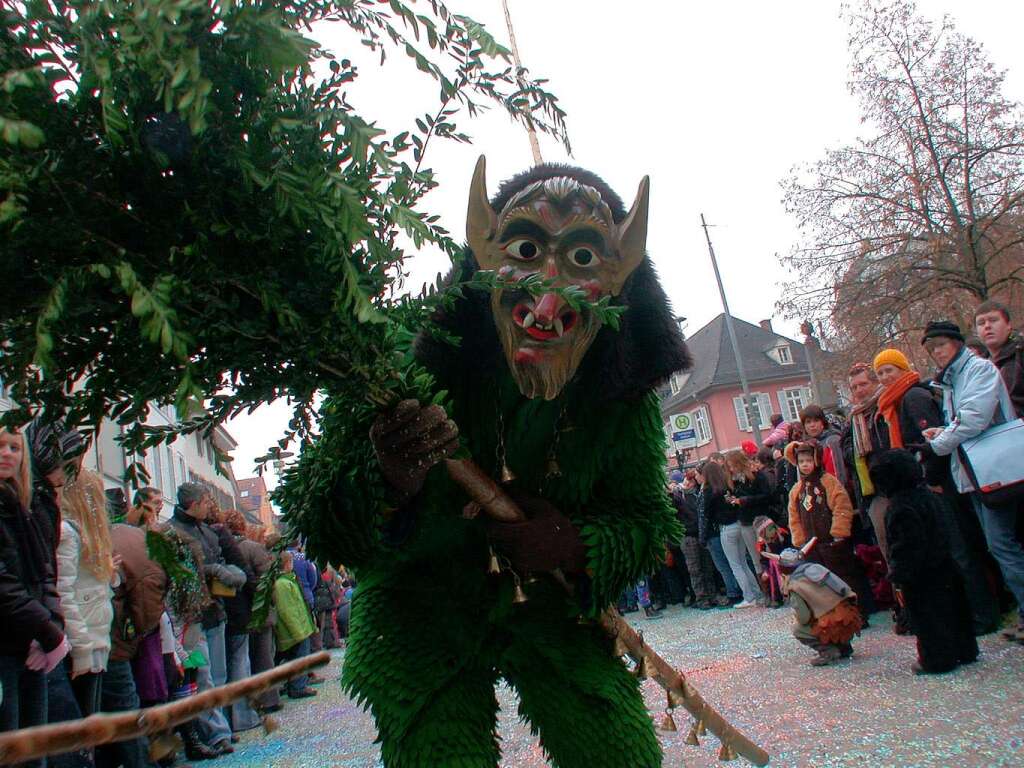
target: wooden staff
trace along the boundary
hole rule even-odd
[[[723,743],[723,756],[731,750],[758,766],[766,766],[770,759],[768,753],[741,733],[708,704],[684,677],[644,642],[640,636],[612,606],[601,614],[599,621],[601,627],[615,642],[617,653],[628,654],[637,664],[644,676],[655,681],[666,690],[672,705],[681,705],[696,718],[695,732],[707,728]],[[447,460],[446,464],[449,474],[488,515],[503,522],[523,521],[527,518],[501,487],[472,461],[473,460]],[[571,586],[562,578],[558,579],[569,590]]]
[[[225,706],[239,699],[256,696],[268,689],[330,662],[330,654],[325,651],[289,662],[262,673],[199,693],[188,698],[151,708],[113,714],[98,714],[82,719],[22,729],[0,734],[0,765],[7,765],[162,732],[189,721],[204,711]]]

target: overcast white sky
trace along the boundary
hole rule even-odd
[[[702,211],[708,219],[733,315],[754,322],[772,316],[784,274],[774,254],[788,252],[799,234],[782,207],[779,183],[794,164],[817,159],[825,148],[853,141],[860,127],[857,106],[847,90],[846,28],[840,20],[838,0],[793,0],[783,3],[630,3],[592,0],[508,0],[522,60],[534,77],[546,77],[566,112],[574,154],[570,159],[554,140],[540,138],[544,160],[572,162],[598,173],[630,204],[641,176],[652,177],[648,248],[677,313],[687,317],[691,334],[722,311],[699,220]],[[479,119],[458,121],[475,142],[469,146],[431,142],[426,164],[434,168],[441,186],[425,199],[424,208],[441,215],[447,228],[460,236],[464,229],[467,191],[477,155],[488,156],[488,188],[533,164],[526,134],[495,110]],[[391,135],[408,128],[414,118],[437,108],[436,88],[397,50],[382,70],[344,27],[327,27],[317,36],[336,53],[360,64],[360,76],[348,96],[361,115],[375,118]],[[1008,69],[1005,95],[1024,102],[1021,32],[1024,27],[1024,4],[993,0],[919,0],[919,10],[935,20],[950,13],[960,30],[983,43],[997,67]],[[289,414],[280,402],[230,422],[229,429],[239,443],[233,467],[238,478],[251,475],[254,459],[280,436]],[[500,0],[449,0],[450,7],[483,23],[502,42],[508,41]],[[440,255],[424,254],[411,259],[412,287],[448,270]],[[800,323],[774,318],[776,329],[794,336]],[[267,471],[268,486],[277,484],[272,470]]]

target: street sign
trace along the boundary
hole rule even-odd
[[[689,430],[691,429],[691,419],[688,413],[681,413],[673,415],[670,419],[670,421],[673,432]]]
[[[686,449],[691,449],[696,447],[696,433],[694,429],[686,429],[673,432],[672,437],[673,442],[678,450]]]

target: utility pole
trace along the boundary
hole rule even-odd
[[[514,63],[516,67],[516,77],[521,89],[525,89],[525,83],[522,75],[523,69],[520,58],[512,22],[508,6],[508,0],[502,0],[502,4],[510,40]],[[534,161],[537,166],[543,162],[540,150],[537,134],[529,114],[526,114],[527,131]]]
[[[708,246],[709,252],[725,314],[726,325],[737,366],[745,404],[755,443],[759,450],[762,446],[760,429],[759,406],[752,400],[743,362],[741,356],[733,323],[716,258],[708,230],[708,226],[702,212],[701,220]]]
[[[809,321],[804,321],[801,326],[801,331],[805,337],[805,353],[807,360],[811,390],[811,402],[817,403],[821,406],[824,401],[819,390],[815,369],[814,360],[814,354],[819,347],[814,332],[813,324]]]

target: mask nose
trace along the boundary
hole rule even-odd
[[[550,325],[558,316],[563,304],[561,297],[552,293],[546,293],[541,296],[534,309],[534,314],[538,322],[545,325]],[[559,273],[555,258],[550,257],[545,260],[542,272],[545,279],[558,281]]]
[[[542,295],[536,305],[534,312],[535,317],[538,322],[544,325],[550,325],[558,315],[562,302],[561,297],[556,294],[551,293],[547,293]]]

